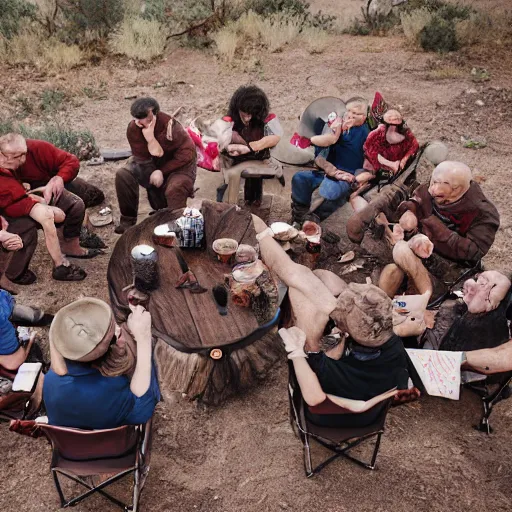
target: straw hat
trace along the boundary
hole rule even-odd
[[[51,341],[56,349],[64,358],[74,361],[78,360],[83,361],[93,360],[102,355],[96,351],[92,354],[94,350],[100,343],[105,342],[105,353],[115,332],[115,325],[112,311],[109,305],[101,300],[93,298],[83,298],[65,306],[56,314],[51,325],[49,335]],[[86,358],[90,353],[92,358]]]

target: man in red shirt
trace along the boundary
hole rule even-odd
[[[102,253],[102,251],[82,248],[79,244],[79,237],[85,211],[83,200],[59,186],[65,180],[60,176],[51,177],[42,191],[43,198],[27,193],[27,189],[41,177],[42,170],[51,168],[51,155],[35,152],[28,157],[28,147],[24,138],[17,134],[8,134],[0,138],[0,213],[7,219],[9,232],[20,235],[24,246],[11,261],[4,274],[9,280],[17,284],[26,285],[33,283],[36,279],[35,275],[28,267],[37,243],[37,228],[42,227],[45,232],[46,244],[55,265],[53,277],[58,280],[80,280],[86,277],[85,271],[69,263],[65,256],[84,258],[90,258]],[[58,240],[54,223],[62,224],[62,233]],[[26,167],[30,171],[25,175],[24,165],[27,161],[32,165]],[[58,168],[59,160],[52,166]],[[66,180],[71,174],[65,172]]]
[[[120,225],[116,227],[115,232],[120,234],[130,227],[136,224],[139,199],[139,185],[147,189],[148,199],[152,208],[156,210],[166,208],[173,210],[186,207],[187,198],[192,196],[196,174],[196,151],[194,143],[183,126],[171,116],[160,111],[159,104],[154,98],[138,98],[131,106],[131,114],[134,119],[128,124],[127,137],[133,155],[124,167],[117,171],[115,183],[121,216]]]
[[[82,199],[86,208],[99,205],[105,198],[103,192],[97,187],[77,177],[80,167],[80,162],[76,156],[62,150],[43,140],[27,139],[26,143],[27,151],[25,160],[17,170],[18,177],[25,183],[29,184],[31,189],[46,186],[44,197],[48,204],[53,194],[57,199],[64,188]]]

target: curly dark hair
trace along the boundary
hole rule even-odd
[[[143,119],[147,117],[151,109],[156,116],[159,113],[160,109],[159,103],[153,98],[149,97],[142,97],[135,100],[131,106],[130,111],[133,118],[139,119]]]
[[[241,131],[244,125],[240,117],[239,110],[252,116],[250,123],[252,126],[263,125],[265,120],[269,116],[270,106],[268,98],[264,91],[258,87],[253,85],[239,87],[231,97],[228,110],[228,116],[232,118],[234,122],[234,130]]]

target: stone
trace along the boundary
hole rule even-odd
[[[483,101],[479,99],[480,100],[476,100],[475,102],[475,106],[476,105],[480,107],[486,106],[485,105]]]

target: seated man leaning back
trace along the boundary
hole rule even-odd
[[[332,272],[321,270],[312,271],[304,266],[293,262],[277,242],[273,240],[271,232],[259,218],[253,216],[255,227],[258,234],[262,258],[287,286],[296,327],[280,331],[293,363],[299,384],[306,403],[311,406],[320,404],[328,397],[336,404],[336,397],[366,401],[395,388],[407,389],[409,376],[408,361],[401,339],[393,334],[391,313],[392,307],[391,299],[381,290],[373,285],[352,283],[348,285]],[[353,418],[343,417],[333,418],[311,417],[312,421],[323,424],[339,421],[344,425],[355,424],[370,424],[379,412],[378,408]],[[333,323],[341,334],[339,344],[323,336],[329,322]]]
[[[346,103],[347,111],[341,123],[334,125],[334,132],[312,137],[311,141],[315,148],[315,163],[319,170],[311,171],[302,171],[295,174],[292,179],[292,221],[302,223],[308,212],[314,210],[321,220],[325,219],[348,200],[353,189],[357,186],[355,174],[357,170],[362,169],[364,161],[364,154],[363,147],[369,132],[369,128],[366,122],[367,104],[363,99],[354,99]],[[312,206],[313,192],[318,188],[319,196],[313,203],[319,203]]]
[[[51,368],[44,381],[43,395],[50,424],[55,425],[87,429],[106,429],[128,424],[138,424],[146,422],[152,415],[160,396],[156,373],[152,360],[151,315],[141,306],[130,306],[132,311],[126,323],[120,326],[116,326],[111,308],[103,301],[92,298],[84,298],[67,305],[58,312],[53,321],[49,332],[50,344]]]

